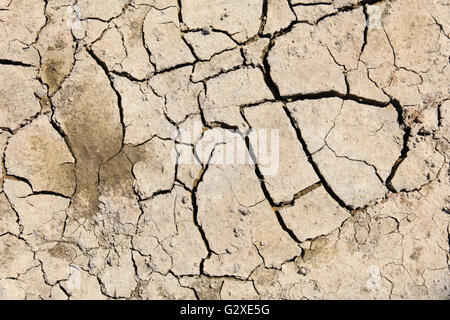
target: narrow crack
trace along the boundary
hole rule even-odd
[[[263,193],[265,197],[269,203],[276,217],[278,222],[281,227],[289,236],[293,240],[298,243],[302,243],[297,237],[293,231],[287,226],[282,217],[280,213],[277,209],[277,204],[273,200],[266,186],[265,179],[259,168],[257,159],[252,147],[248,136],[244,138],[247,149],[252,160],[255,168],[255,173],[260,182],[261,188]]]
[[[0,59],[0,65],[10,65],[14,66],[29,67],[35,67],[35,66],[30,64],[24,63],[20,61],[17,61],[5,59]]]
[[[209,164],[212,158],[215,149],[213,149],[206,164],[204,164],[199,176],[195,181],[191,193],[191,199],[193,207],[193,219],[194,223],[198,230],[201,236],[206,248],[208,252],[207,257],[202,259],[200,263],[200,274],[204,276],[204,266],[205,260],[210,258],[212,253],[215,253],[211,249],[209,242],[206,236],[206,234],[198,220],[198,209],[199,211],[197,200],[197,192],[199,185],[202,181],[209,167]]]
[[[314,161],[305,141],[302,136],[301,131],[297,124],[297,123],[286,106],[283,106],[283,109],[288,117],[296,133],[298,141],[299,141],[307,157],[309,162],[312,166],[315,172],[319,178],[322,184],[325,189],[334,200],[342,207],[350,211],[352,211],[353,208],[345,203],[342,199],[340,199],[337,195],[332,189],[325,179],[318,166]]]
[[[117,104],[119,112],[120,117],[120,121],[122,128],[122,145],[120,150],[118,153],[123,149],[126,131],[126,126],[124,122],[124,113],[122,103],[122,98],[118,90],[115,88],[113,79],[112,78],[109,73],[109,71],[105,63],[98,58],[92,50],[93,49],[85,48],[88,53],[96,62],[101,68],[104,72],[110,83],[110,87],[115,93],[117,97],[118,102]]]
[[[323,175],[320,171],[317,165],[313,160],[312,155],[308,148],[306,143],[302,136],[301,131],[286,105],[285,106],[286,101],[282,96],[281,98],[280,92],[277,86],[270,75],[270,65],[268,61],[268,55],[270,51],[274,44],[272,39],[268,47],[265,52],[263,58],[263,66],[262,70],[264,77],[265,82],[268,87],[277,101],[283,102],[283,109],[290,121],[292,127],[296,133],[297,139],[300,143],[304,152],[306,155],[315,172],[316,173],[325,189],[336,202],[342,207],[350,211],[353,209],[348,205],[341,199],[337,195],[326,181]],[[322,94],[312,95],[302,95],[294,98],[299,100],[304,99],[309,99],[313,98],[320,99],[328,95],[323,93]],[[337,93],[333,92],[333,96]],[[292,98],[288,101],[294,100]],[[271,205],[275,205],[273,202]],[[349,98],[351,97],[345,96]]]

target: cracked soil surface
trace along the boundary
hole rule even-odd
[[[0,299],[449,299],[450,187],[449,175],[450,105],[450,4],[444,0],[0,0]],[[264,162],[259,142],[251,132],[276,132],[268,149],[275,157],[275,170]]]

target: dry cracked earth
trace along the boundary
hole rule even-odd
[[[448,0],[101,0],[0,0],[0,299],[448,299],[450,291],[449,254],[450,190],[449,175],[450,103],[449,96],[450,11]],[[266,152],[276,156],[269,165],[263,159],[264,139],[252,139],[251,132],[274,132]]]

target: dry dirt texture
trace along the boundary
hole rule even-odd
[[[450,8],[446,0],[0,0],[0,299],[449,299],[450,184],[449,179],[450,102],[449,98]],[[268,172],[249,133],[259,130],[279,133],[276,164],[276,173]],[[220,161],[234,150],[235,144],[248,162]],[[193,159],[190,163],[177,161],[181,156]]]

